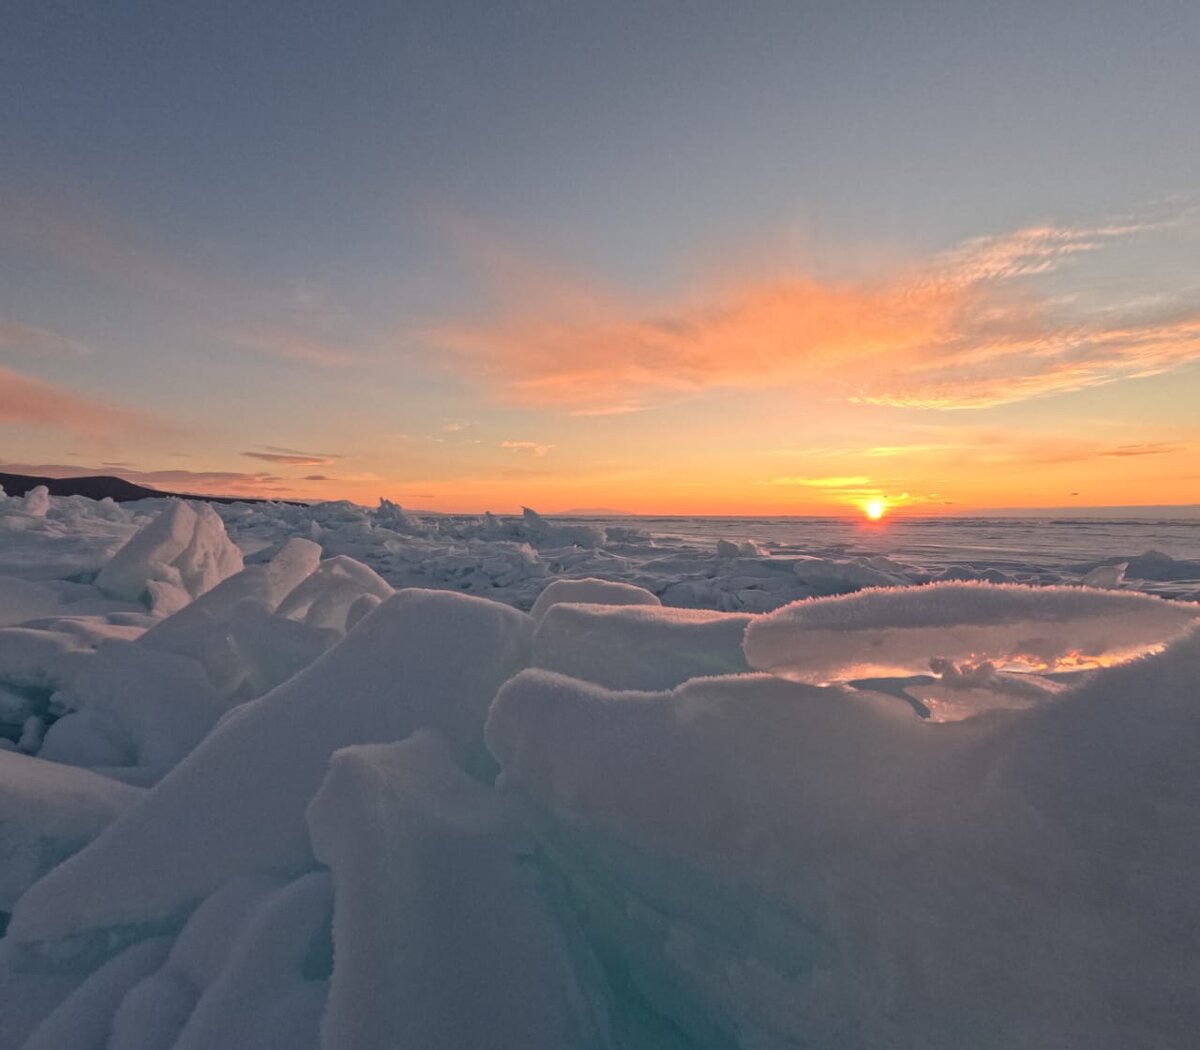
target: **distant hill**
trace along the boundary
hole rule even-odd
[[[8,496],[23,496],[38,485],[44,485],[52,496],[82,496],[95,500],[110,498],[117,502],[127,502],[153,498],[180,498],[227,504],[234,503],[262,503],[271,501],[257,498],[200,495],[162,491],[135,484],[115,476],[91,476],[56,478],[0,473],[0,486]],[[296,505],[305,505],[300,501],[281,501]]]

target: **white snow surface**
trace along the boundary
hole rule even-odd
[[[396,1046],[884,1050],[895,1048],[1192,1048],[1200,1019],[1200,603],[1200,523],[895,523],[868,531],[830,522],[574,520],[420,515],[396,506],[96,502],[35,492],[0,504],[0,1045],[31,1050],[382,1050]]]

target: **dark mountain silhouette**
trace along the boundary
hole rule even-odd
[[[90,476],[54,478],[4,473],[0,473],[0,486],[8,496],[22,496],[39,485],[44,485],[52,496],[67,496],[78,495],[97,500],[108,497],[117,502],[126,502],[152,498],[167,498],[172,497],[220,503],[262,503],[271,501],[259,498],[200,495],[162,491],[135,484],[116,476]],[[294,505],[305,505],[301,501],[282,501]]]

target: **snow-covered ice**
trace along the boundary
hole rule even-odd
[[[897,522],[869,530],[831,521],[553,520],[528,509],[518,518],[420,515],[396,506],[96,502],[37,493],[0,500],[0,910],[0,1046],[35,1050],[382,1050],[399,1046],[833,1050],[1193,1047],[1200,1012],[1200,522]]]

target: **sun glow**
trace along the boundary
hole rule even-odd
[[[874,520],[878,520],[882,518],[886,512],[887,506],[884,500],[876,498],[867,501],[863,506],[864,512],[869,519]]]

